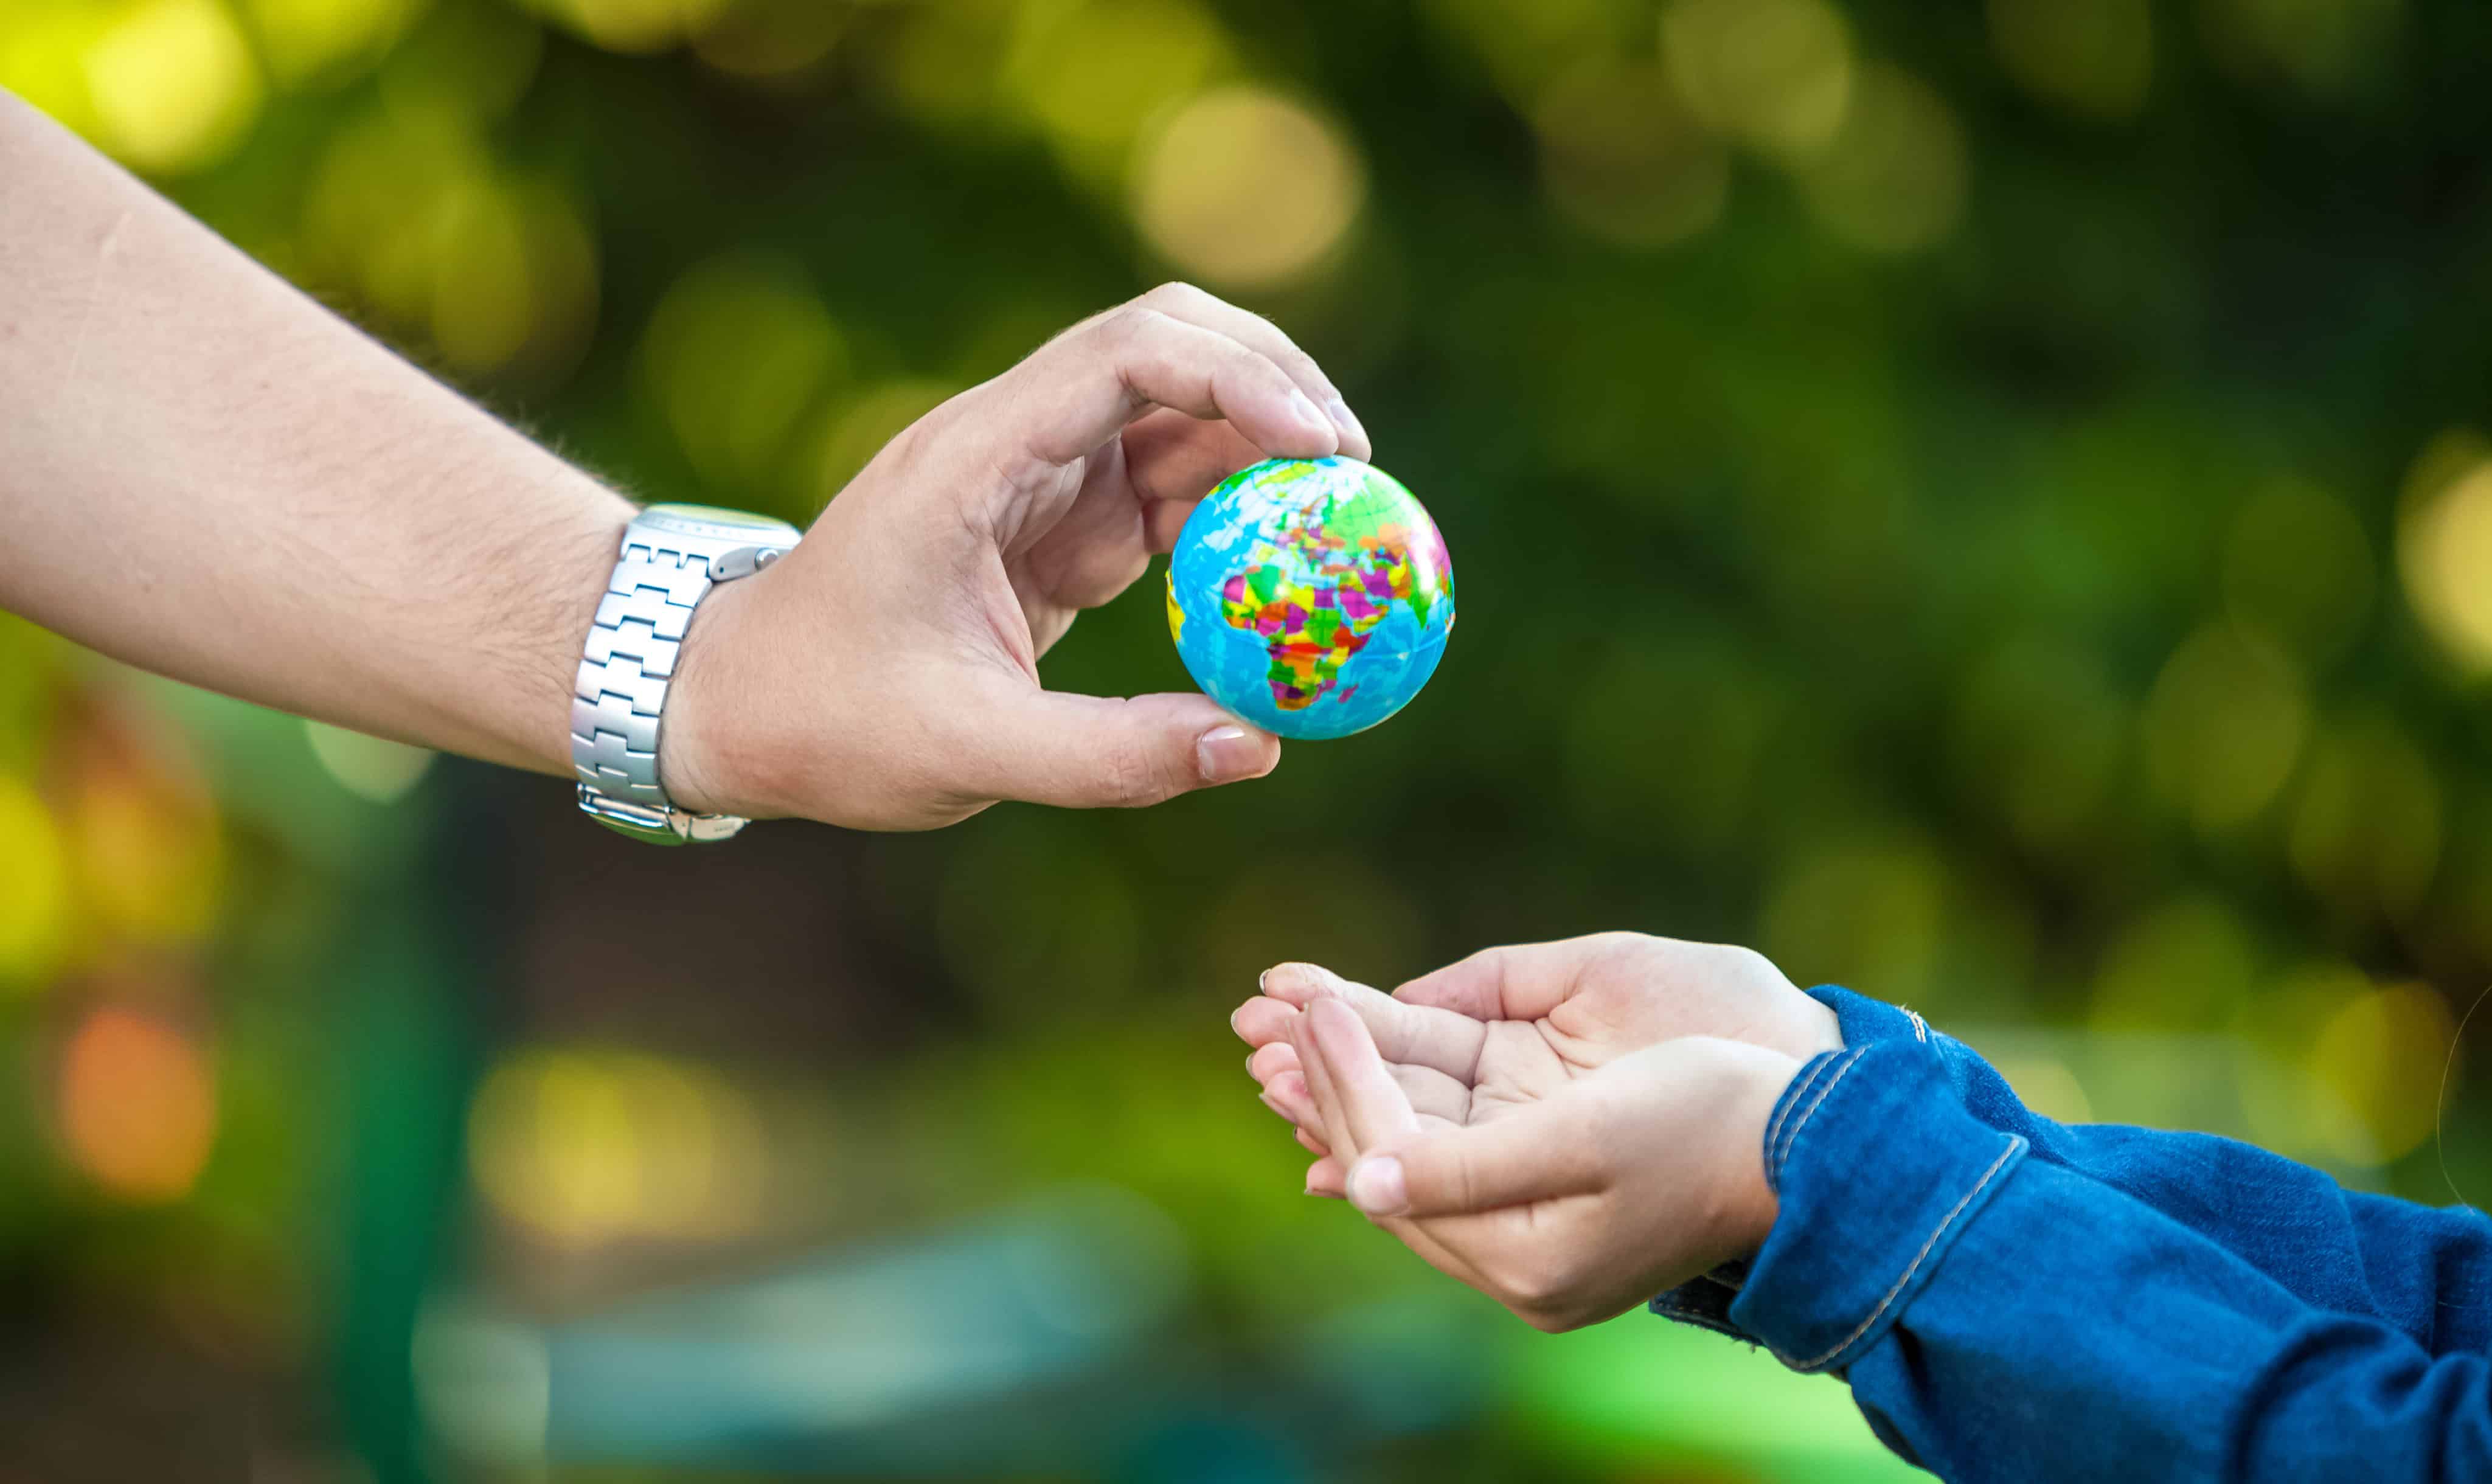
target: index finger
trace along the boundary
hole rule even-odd
[[[1430,1067],[1468,1086],[1474,1080],[1488,1032],[1482,1019],[1457,1011],[1401,1000],[1312,964],[1285,963],[1266,971],[1258,983],[1267,996],[1288,1005],[1306,1007],[1320,998],[1332,998],[1350,1006],[1366,1025],[1385,1060]],[[1243,1020],[1237,1029],[1250,1040],[1266,1024],[1260,1018]]]
[[[1307,1024],[1305,1040],[1298,1045],[1302,1060],[1312,1052],[1324,1073],[1325,1090],[1317,1094],[1320,1106],[1327,1096],[1338,1106],[1338,1113],[1327,1113],[1327,1124],[1347,1127],[1351,1156],[1420,1133],[1418,1120],[1410,1100],[1384,1062],[1365,1025],[1356,1013],[1336,999],[1316,1000],[1303,1014]],[[1312,1090],[1316,1086],[1315,1066],[1306,1069]]]
[[[1154,404],[1199,418],[1224,419],[1267,456],[1312,458],[1333,455],[1342,443],[1336,426],[1273,360],[1226,335],[1137,304],[1128,304],[1072,328],[1042,347],[1005,376],[1012,398],[1007,435],[1049,463],[1060,465],[1089,455]]]
[[[1138,301],[1175,317],[1211,328],[1268,357],[1323,409],[1341,435],[1340,454],[1365,461],[1374,453],[1368,435],[1338,388],[1316,361],[1273,321],[1188,283],[1170,282],[1148,292]]]

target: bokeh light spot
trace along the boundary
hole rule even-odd
[[[1509,0],[1426,0],[1421,10],[1430,21],[1458,42],[1495,75],[1500,89],[1519,104],[1529,106],[1558,72],[1598,59],[1617,58],[1649,46],[1651,18],[1648,6],[1638,0],[1538,0],[1519,5]]]
[[[849,402],[832,410],[823,420],[816,485],[817,506],[834,498],[889,442],[961,390],[950,382],[922,378],[905,378],[876,385]]]
[[[536,0],[541,7],[595,45],[613,51],[641,53],[664,50],[700,33],[724,9],[728,0]]]
[[[2435,1128],[2454,1026],[2442,996],[2422,985],[2385,986],[2347,1004],[2323,1027],[2311,1052],[2313,1073],[2351,1106],[2367,1129],[2372,1151],[2376,1159],[2391,1160],[2418,1146]]]
[[[1364,173],[1350,146],[1335,126],[1293,100],[1250,86],[1206,93],[1173,114],[1140,149],[1132,189],[1135,215],[1151,247],[1185,272],[1229,289],[1271,287],[1303,278],[1342,242],[1365,196]]]
[[[746,488],[766,482],[779,472],[799,420],[832,383],[846,374],[846,341],[799,266],[758,253],[735,253],[708,260],[684,274],[668,291],[653,315],[641,347],[642,380],[685,452],[703,478]]]
[[[2492,668],[2492,460],[2485,460],[2445,479],[2423,479],[2411,482],[2399,523],[2399,563],[2408,598],[2418,618],[2444,649],[2465,668],[2477,673]]]
[[[1821,225],[1840,240],[1873,252],[1901,253],[1926,248],[1947,237],[1963,215],[1969,173],[1967,146],[1951,109],[1929,86],[1891,67],[1874,64],[1861,68],[1848,109],[1834,137],[1798,166],[1799,194]]]
[[[136,1202],[161,1202],[183,1197],[198,1179],[215,1139],[217,1105],[214,1074],[201,1051],[187,1035],[160,1019],[126,1008],[104,1007],[91,1012],[71,1035],[64,1049],[58,1075],[58,1113],[61,1135],[70,1157],[81,1172],[113,1196]]]
[[[1759,924],[1759,948],[1804,982],[1841,980],[1891,1000],[1923,1000],[1933,991],[1945,923],[1946,884],[1942,861],[1926,843],[1911,837],[1876,836],[1827,841],[1801,853],[1785,869],[1770,891]]]
[[[2098,1029],[2215,1031],[2227,1027],[2249,998],[2257,968],[2255,942],[2238,915],[2222,903],[2193,896],[2159,906],[2134,921],[2113,939],[2097,971],[2092,994],[2092,1021]]]
[[[2094,1121],[2093,1104],[2076,1075],[2063,1061],[2046,1057],[2002,1058],[1994,1063],[1998,1072],[2010,1085],[2020,1101],[2035,1113],[2062,1123],[2085,1123]]]
[[[1727,153],[1676,99],[1666,74],[1652,64],[1594,61],[1570,69],[1539,96],[1531,116],[1542,146],[1542,177],[1552,200],[1566,217],[1599,237],[1629,247],[1661,247],[1705,230],[1720,218],[1730,182]]]
[[[1802,155],[1829,143],[1846,117],[1854,84],[1854,61],[1849,30],[1840,13],[1821,0],[1672,0],[1660,19],[1663,56],[1679,93],[1697,116],[1717,129],[1767,149]]]
[[[2315,745],[2297,792],[2289,839],[2289,859],[2299,877],[2336,909],[2358,920],[2378,915],[2400,920],[2419,903],[2438,866],[2442,840],[2442,794],[2428,760],[2407,737],[2385,719],[2371,719],[2326,732]]]
[[[102,925],[141,940],[185,940],[203,935],[214,926],[224,876],[224,852],[221,826],[210,799],[169,780],[120,768],[102,768],[92,772],[67,801],[64,818],[80,898]]]
[[[421,0],[247,0],[248,13],[270,69],[281,82],[295,86],[333,70],[376,58],[397,41],[419,6]]]
[[[2341,99],[2359,92],[2383,75],[2404,18],[2404,0],[2199,0],[2199,17],[2210,54],[2235,74],[2253,81],[2275,83],[2318,99]]]
[[[577,1250],[633,1237],[699,1243],[733,1237],[751,1232],[762,1216],[768,1148],[758,1114],[742,1089],[706,1069],[633,1052],[538,1049],[517,1054],[490,1073],[469,1113],[470,1173],[498,1212],[550,1245]]]
[[[1201,8],[1184,0],[1075,0],[1069,4],[1024,8],[1023,36],[1007,66],[1014,89],[1045,134],[1078,169],[1114,168],[1149,118],[1202,89],[1227,62],[1229,47],[1219,24]]]
[[[786,79],[821,64],[850,23],[853,11],[822,0],[739,0],[693,43],[695,50],[704,63],[731,74],[756,80]]]
[[[487,119],[499,117],[518,104],[534,77],[544,50],[544,30],[530,16],[496,0],[434,0],[423,22],[388,53],[378,76],[381,97],[393,111],[409,116],[437,111]]]
[[[16,779],[0,773],[0,988],[37,984],[55,966],[66,935],[69,900],[69,861],[60,831],[49,811],[31,788]]]
[[[2193,634],[2168,661],[2150,695],[2142,724],[2151,777],[2158,791],[2203,830],[2218,833],[2245,822],[2268,805],[2289,777],[2310,726],[2309,705],[2300,674],[2280,653],[2225,623]]]
[[[131,11],[102,35],[86,58],[86,81],[104,146],[139,169],[163,176],[213,164],[240,141],[258,110],[263,90],[251,48],[231,15],[216,0],[158,0]]]
[[[511,195],[485,182],[474,182],[448,197],[440,219],[430,311],[433,343],[454,367],[472,371],[490,370],[512,360],[528,341],[536,316],[535,289],[525,225]]]
[[[2146,100],[2152,72],[2153,49],[2152,21],[2148,0],[1990,0],[1987,8],[1991,49],[2007,74],[2034,97],[2085,116],[2114,120],[2134,117]]]
[[[393,803],[412,789],[430,769],[436,756],[430,750],[308,720],[304,723],[309,744],[318,762],[341,786],[357,796],[380,804]]]

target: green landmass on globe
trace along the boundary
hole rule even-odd
[[[1453,618],[1449,557],[1434,522],[1412,495],[1390,476],[1353,460],[1268,460],[1224,481],[1189,521],[1168,574],[1171,633],[1199,682],[1226,706],[1285,735],[1334,736],[1370,727],[1407,703],[1432,673]],[[1188,630],[1213,618],[1232,637],[1253,642],[1258,695],[1248,695],[1240,649]]]

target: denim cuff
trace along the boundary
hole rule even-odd
[[[1829,984],[1806,990],[1808,995],[1835,1012],[1842,1040],[1847,1051],[1884,1040],[1908,1039],[1926,1044],[1931,1036],[1925,1020],[1911,1010]],[[1736,1260],[1653,1298],[1647,1306],[1654,1315],[1709,1328],[1754,1343],[1763,1343],[1737,1327],[1729,1315],[1731,1303],[1745,1285],[1749,1262]],[[1805,1068],[1792,1085],[1795,1089],[1813,1068]],[[1786,1104],[1792,1098],[1792,1088],[1783,1094]],[[1784,1110],[1778,1106],[1776,1122]]]
[[[1926,1044],[1932,1039],[1930,1029],[1923,1018],[1912,1010],[1828,984],[1810,988],[1805,994],[1835,1012],[1845,1048],[1857,1048],[1882,1040],[1910,1039]]]
[[[1840,1370],[1884,1336],[1928,1281],[1953,1241],[2002,1186],[2028,1148],[2025,1139],[1993,1130],[1964,1111],[1943,1058],[1911,1013],[1881,1007],[1891,1020],[1885,1033],[1810,1060],[1786,1088],[1766,1125],[1764,1153],[1766,1177],[1779,1196],[1780,1210],[1767,1241],[1743,1269],[1724,1267],[1653,1299],[1653,1312],[1765,1345],[1795,1371]],[[1849,1007],[1832,999],[1851,1038]]]

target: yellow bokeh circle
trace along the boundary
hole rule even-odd
[[[1305,278],[1341,244],[1363,204],[1366,177],[1354,150],[1336,126],[1298,102],[1259,87],[1239,86],[1205,93],[1173,113],[1144,140],[1138,154],[1132,184],[1133,210],[1144,237],[1155,251],[1188,275],[1227,288],[1274,287]]]

